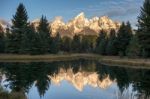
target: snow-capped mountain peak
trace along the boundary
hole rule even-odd
[[[98,35],[99,33],[102,29],[108,31],[108,34],[111,29],[115,29],[117,31],[119,29],[120,25],[120,23],[112,20],[107,16],[97,17],[97,16],[90,19],[86,18],[84,12],[82,12],[79,14],[71,20],[65,23],[62,18],[63,17],[55,17],[55,19],[53,21],[49,22],[49,25],[52,31],[51,35],[52,34],[54,36],[59,32],[61,36],[67,36],[72,37],[76,34],[89,35]],[[7,21],[1,20],[0,19],[0,24],[4,29],[4,31],[8,24],[9,27],[10,25]],[[31,25],[32,23],[35,27],[36,29],[39,25],[40,19],[36,19],[32,21],[31,20]]]
[[[86,18],[84,12],[79,13],[76,17],[75,17],[69,21],[67,23],[63,22],[62,17],[55,17],[55,19],[51,22],[49,23],[49,27],[50,26],[52,31],[52,35],[57,35],[55,34],[59,32],[61,36],[69,36],[71,37],[75,35],[75,34],[92,35],[98,35],[100,30],[103,30],[101,29],[108,31],[108,32],[112,29],[118,30],[120,26],[120,23],[115,21],[113,21],[107,16],[97,17],[97,16],[90,19]],[[38,25],[38,21],[33,21],[33,25],[34,23],[36,28]]]
[[[85,16],[84,12],[82,12],[76,16],[75,19],[81,18],[85,18]]]
[[[56,20],[56,19],[51,23],[53,24],[50,24],[52,30],[52,34],[56,35],[56,32],[58,32],[63,36],[74,36],[76,34],[91,35],[98,35],[99,31],[103,29],[104,30],[108,31],[108,32],[112,29],[118,30],[120,26],[120,23],[113,21],[107,16],[97,17],[97,16],[90,19],[86,18],[84,13],[82,12],[79,14],[74,18],[65,24],[65,23],[61,21],[61,25],[59,22],[55,22]]]

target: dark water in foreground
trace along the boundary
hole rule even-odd
[[[1,85],[0,92],[3,90],[7,90],[10,94],[16,92],[23,94],[24,94],[24,98],[20,98],[22,99],[26,98],[31,99],[150,99],[150,70],[144,69],[135,69],[120,67],[114,67],[102,65],[102,64],[94,61],[78,60],[80,61],[60,62],[53,62],[49,63],[45,62],[34,63],[0,63],[0,81]],[[2,99],[1,96],[0,99]]]

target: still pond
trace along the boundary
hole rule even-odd
[[[26,63],[19,62],[15,62],[11,63],[3,62],[0,63],[0,99],[3,99],[5,95],[2,95],[2,93],[6,93],[12,97],[16,94],[21,94],[19,99],[150,99],[150,69],[129,68],[105,65],[95,61],[83,60],[76,60],[78,61],[58,62],[24,62]]]

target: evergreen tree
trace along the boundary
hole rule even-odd
[[[82,35],[81,40],[81,52],[85,53],[88,52],[86,53],[92,52],[93,46],[93,44],[92,39],[93,41],[92,36],[84,35]]]
[[[134,35],[130,42],[130,43],[127,49],[127,56],[134,58],[138,57],[140,54],[140,47],[139,42],[137,36],[138,35]]]
[[[126,23],[126,31],[130,40],[131,40],[132,36],[133,36],[133,32],[131,31],[133,31],[131,25],[129,21]]]
[[[71,50],[72,39],[69,37],[63,37],[62,43],[61,46],[61,50],[66,52],[70,52]]]
[[[74,52],[78,52],[76,53],[81,52],[81,39],[79,35],[74,35],[72,43],[72,51]]]
[[[47,17],[42,16],[40,20],[40,21],[38,29],[38,33],[40,38],[39,42],[40,48],[39,47],[40,51],[39,49],[39,54],[45,54],[49,52],[50,52],[50,41],[51,39],[50,34],[51,34],[49,30],[49,24],[46,18]]]
[[[5,40],[4,33],[3,29],[0,24],[0,53],[4,53],[5,49],[5,43],[4,38]]]
[[[110,32],[109,39],[108,37],[108,42],[106,47],[106,51],[107,55],[116,55],[117,54],[116,41],[116,32],[113,28]]]
[[[29,38],[32,38],[32,34],[31,36],[32,32],[30,31],[30,27],[29,26],[23,29],[25,30],[23,30],[24,32],[22,35],[21,44],[22,44],[20,48],[20,53],[23,54],[29,54],[31,49],[31,39]]]
[[[150,57],[150,0],[145,0],[145,1],[142,8],[141,9],[141,13],[138,18],[138,33],[137,34],[139,41],[140,44],[142,49],[142,55],[145,57]]]
[[[34,54],[32,55],[37,54],[39,54],[40,47],[39,42],[40,38],[38,33],[36,32],[34,27],[32,23],[30,26],[29,24],[29,27],[27,31],[28,31],[27,39],[28,41],[27,40],[28,44],[27,47],[28,45],[28,53],[30,54]]]
[[[96,46],[96,53],[103,55],[107,54],[106,53],[106,43],[107,45],[106,33],[103,29],[100,33],[98,39],[97,37]]]
[[[40,36],[37,31],[36,33],[35,31],[35,35],[32,41],[31,45],[32,47],[31,46],[31,50],[30,54],[35,55],[42,54],[41,51],[41,43],[40,39],[41,41]],[[33,35],[34,35],[34,34],[33,33]]]
[[[117,34],[117,46],[119,55],[124,56],[126,55],[126,51],[127,47],[128,46],[130,41],[132,37],[132,30],[129,22],[128,21],[127,25],[123,22]]]
[[[61,47],[62,41],[59,33],[58,32],[54,38],[53,39],[52,43],[51,47],[52,45],[51,49],[51,53],[54,53],[55,54],[59,52]]]
[[[82,37],[81,44],[81,48],[82,46],[81,51],[81,52],[85,53],[86,52],[90,52],[91,50],[91,44],[87,38]]]
[[[26,31],[28,24],[28,17],[27,12],[23,4],[22,3],[18,5],[20,6],[18,6],[16,14],[13,16],[12,23],[13,24],[12,27],[12,32],[11,30],[12,34],[12,38],[11,43],[12,41],[13,46],[11,46],[11,50],[13,50],[10,52],[17,53],[24,53],[24,47],[22,46],[28,42],[23,42],[24,37],[25,39],[24,35],[25,36],[27,32]]]
[[[11,42],[12,38],[11,39],[12,35],[10,32],[10,30],[7,25],[6,31],[5,44],[5,52],[7,53],[11,53],[11,44],[12,46]]]

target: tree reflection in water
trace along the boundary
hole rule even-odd
[[[70,80],[74,86],[78,86],[77,87],[80,85],[81,92],[84,84],[91,84],[91,86],[95,87],[102,86],[102,82],[106,79],[110,79],[105,82],[105,83],[108,81],[114,83],[112,82],[116,82],[121,94],[123,94],[132,84],[133,90],[132,92],[136,92],[139,99],[148,99],[150,95],[150,70],[142,69],[135,69],[119,67],[114,67],[103,65],[101,63],[93,61],[81,60],[77,60],[79,61],[59,62],[53,62],[45,63],[47,62],[42,62],[36,63],[38,62],[24,63],[0,63],[1,78],[4,74],[6,75],[6,79],[5,81],[9,84],[4,86],[9,86],[10,90],[11,88],[11,93],[14,92],[21,92],[25,94],[29,92],[29,90],[34,84],[37,88],[40,96],[42,97],[50,87],[52,79],[54,82],[54,78],[58,77],[58,75],[64,72],[65,76],[61,79]],[[84,83],[83,84],[82,75],[87,81],[88,82]],[[109,87],[107,85],[111,86],[110,85],[111,83],[109,84],[105,84],[105,87]],[[76,82],[81,79],[80,83]],[[89,79],[93,81],[88,81]],[[69,77],[70,75],[70,78],[66,78]],[[52,90],[54,89],[49,89]]]

